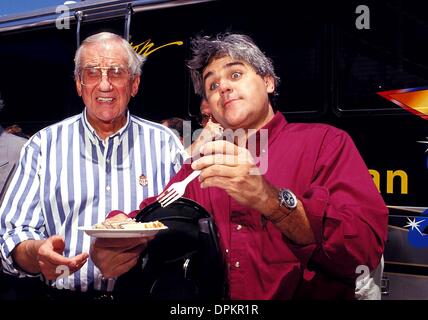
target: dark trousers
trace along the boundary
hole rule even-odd
[[[64,289],[58,289],[46,286],[45,287],[45,295],[48,301],[71,302],[109,302],[114,301],[114,295],[110,292],[106,292],[94,290],[88,290],[87,292],[75,291]]]
[[[45,285],[39,277],[33,278],[18,278],[18,277],[6,274],[0,271],[0,300],[26,300],[43,299],[44,295],[44,289]]]
[[[17,300],[35,300],[67,302],[91,302],[95,301],[102,302],[109,302],[114,300],[112,294],[110,293],[93,290],[87,292],[73,291],[64,289],[62,290],[50,287],[43,282],[39,277],[31,278],[18,278],[18,277],[6,274],[0,271],[0,300],[6,300],[10,301]]]

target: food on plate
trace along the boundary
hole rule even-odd
[[[165,226],[162,222],[158,221],[159,220],[144,223],[135,221],[135,220],[130,218],[126,220],[117,221],[113,220],[107,220],[103,222],[94,225],[93,228],[96,229],[114,229],[135,230],[140,230],[160,228],[165,228]]]

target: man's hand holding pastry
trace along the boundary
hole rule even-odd
[[[148,242],[154,237],[143,237],[139,238],[96,238],[92,245],[90,252],[91,257],[95,264],[100,270],[104,277],[109,278],[117,277],[130,270],[138,261],[140,254],[146,249]],[[124,214],[119,214],[111,218],[105,221],[125,221],[129,218]]]

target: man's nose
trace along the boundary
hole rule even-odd
[[[222,94],[226,93],[232,90],[232,88],[231,84],[229,80],[223,80],[219,83],[219,87],[221,94]]]
[[[109,91],[112,87],[112,86],[110,82],[107,74],[106,73],[102,73],[101,75],[101,79],[99,85],[99,89],[102,91]]]

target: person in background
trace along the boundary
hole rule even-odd
[[[20,151],[27,141],[28,140],[8,132],[0,124],[0,206],[1,204],[14,172],[19,162]],[[15,282],[13,279],[4,274],[0,265],[0,300],[8,299],[12,299],[16,297]],[[0,113],[4,107],[4,101],[0,98]]]
[[[21,150],[24,145],[28,140],[24,138],[11,133],[6,130],[0,125],[0,204],[1,204],[12,176],[17,166]],[[4,107],[4,102],[0,97],[0,113]]]
[[[177,136],[182,144],[183,144],[183,123],[185,120],[181,118],[176,117],[172,117],[172,118],[165,119],[160,122],[163,125],[173,130],[173,131]]]
[[[182,180],[195,170],[201,170],[200,176],[187,185],[184,196],[198,202],[213,215],[219,232],[221,245],[228,267],[229,294],[231,299],[354,299],[358,267],[364,266],[371,271],[380,263],[387,235],[388,211],[357,149],[349,135],[340,129],[324,124],[289,123],[281,112],[275,112],[271,101],[278,87],[279,79],[275,74],[272,62],[247,35],[227,33],[212,37],[202,36],[193,39],[191,45],[193,56],[188,62],[196,94],[206,99],[214,118],[231,134],[231,139],[208,142],[201,147],[202,157],[190,164],[185,164],[168,185]],[[118,277],[123,273],[117,269],[115,251],[105,250],[98,265],[102,271]],[[117,212],[110,214],[109,219],[127,219],[125,214]],[[94,249],[93,256],[101,253]],[[147,200],[139,208],[151,202]]]
[[[42,275],[45,280],[49,280],[48,295],[54,299],[79,300],[110,299],[115,280],[105,277],[88,257],[91,238],[78,228],[82,226],[89,227],[104,220],[108,212],[114,208],[125,210],[134,209],[142,199],[158,194],[181,166],[182,156],[182,147],[176,136],[159,124],[130,115],[127,103],[138,93],[143,58],[136,53],[125,39],[113,33],[103,32],[88,37],[77,50],[75,57],[75,82],[78,95],[82,98],[85,105],[83,112],[39,131],[29,141],[23,150],[21,160],[0,208],[0,245],[5,272],[21,277]],[[120,271],[124,273],[133,262],[135,252],[146,246],[148,238],[128,239],[111,239],[104,244],[110,248],[117,248],[122,255],[116,262],[121,263]]]
[[[9,133],[13,134],[26,139],[30,138],[30,136],[28,134],[24,133],[22,129],[19,125],[15,124],[10,126],[9,126],[5,128],[5,131]]]
[[[161,124],[173,130],[173,132],[177,135],[184,146],[187,157],[193,157],[199,155],[199,148],[208,141],[212,141],[222,136],[223,132],[223,128],[213,118],[205,99],[202,99],[200,106],[200,114],[198,118],[201,128],[192,133],[190,123],[188,120],[189,126],[184,125],[186,120],[175,117],[162,120]],[[185,135],[192,138],[189,146],[188,140],[184,138]]]
[[[212,113],[206,100],[207,99],[202,99],[200,105],[200,114],[199,125],[200,123],[201,127],[205,127],[208,122],[211,121],[215,123],[217,123],[218,122],[214,119],[213,118]]]
[[[206,143],[222,137],[224,129],[213,117],[206,100],[202,98],[200,105],[199,125],[201,126],[202,130],[199,131],[191,146],[190,150],[188,149],[188,153],[195,157],[200,155],[200,148]]]

